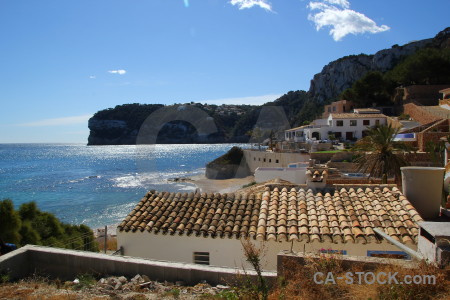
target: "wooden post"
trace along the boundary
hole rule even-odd
[[[105,226],[104,242],[104,252],[106,255],[107,249],[107,226]]]

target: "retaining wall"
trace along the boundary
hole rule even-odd
[[[98,253],[61,249],[30,245],[28,245],[0,257],[0,273],[7,272],[11,279],[15,280],[36,274],[67,280],[72,280],[81,274],[91,274],[100,276],[113,275],[132,277],[138,274],[148,276],[151,280],[175,282],[182,281],[189,285],[194,285],[205,280],[211,285],[228,284],[236,279],[237,274],[244,272],[240,269],[208,266],[184,263],[178,263],[128,257],[114,256]],[[263,272],[263,276],[272,282],[276,277],[276,272]],[[255,272],[247,271],[248,275],[255,279]]]

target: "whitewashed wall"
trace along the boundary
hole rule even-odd
[[[118,241],[118,246],[124,247],[124,255],[129,256],[169,261],[193,263],[193,252],[210,252],[210,265],[218,266],[235,267],[241,268],[243,266],[249,267],[245,260],[240,240],[225,238],[204,238],[204,237],[155,234],[147,232],[122,232],[118,231],[117,235]],[[320,249],[347,250],[347,255],[362,256],[366,256],[368,250],[381,251],[399,251],[398,248],[386,242],[379,244],[375,243],[365,244],[350,243],[342,244],[322,243],[318,242],[312,243],[294,242],[292,248],[294,252],[311,252],[317,254]],[[265,248],[263,262],[265,270],[276,270],[277,255],[280,251],[285,250],[290,251],[291,247],[291,242],[280,242],[270,241],[265,243]],[[257,246],[261,242],[253,241]]]
[[[375,125],[377,119],[380,123],[380,125],[382,125],[386,124],[386,118],[370,118],[340,119],[333,119],[331,115],[330,115],[328,121],[332,120],[332,125],[329,129],[329,131],[336,132],[340,132],[342,133],[342,137],[345,138],[346,131],[347,132],[353,132],[353,136],[358,139],[362,139],[362,132],[370,127],[376,126]],[[357,126],[350,126],[350,120],[356,120],[357,122]],[[336,121],[338,120],[342,120],[343,122],[343,126],[336,126]],[[370,120],[370,125],[368,126],[363,125],[363,120]]]
[[[275,152],[259,151],[245,150],[244,155],[247,162],[249,168],[251,172],[255,172],[256,168],[261,167],[276,167],[280,168],[287,167],[291,163],[306,161],[309,161],[310,157],[309,154],[295,153],[285,153]]]

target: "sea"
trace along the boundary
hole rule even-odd
[[[173,180],[177,178],[185,178],[204,174],[206,163],[224,154],[233,146],[247,148],[248,144],[192,144],[144,145],[87,146],[83,144],[0,144],[0,200],[7,198],[12,200],[17,208],[23,203],[35,201],[39,209],[53,213],[63,222],[73,224],[85,224],[93,228],[116,224],[123,220],[126,216],[149,190],[176,192],[186,192],[195,191],[196,187],[193,183]]]

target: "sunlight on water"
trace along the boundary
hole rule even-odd
[[[16,206],[29,201],[36,201],[39,208],[56,214],[62,221],[75,224],[84,223],[93,227],[99,227],[120,222],[134,207],[147,191],[151,189],[173,192],[177,191],[186,192],[194,191],[196,187],[190,182],[175,182],[170,179],[177,178],[190,177],[204,173],[206,163],[223,154],[231,148],[233,144],[193,145],[160,145],[88,146],[77,144],[0,144],[0,199],[9,198],[13,200]]]

